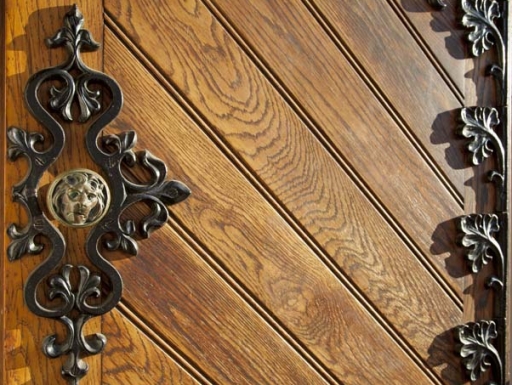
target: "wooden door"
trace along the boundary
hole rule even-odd
[[[453,328],[486,313],[488,301],[466,267],[462,251],[455,245],[457,218],[478,208],[479,171],[472,170],[465,159],[464,142],[455,133],[457,111],[463,106],[485,102],[491,93],[479,76],[482,62],[467,59],[455,0],[442,12],[436,12],[423,0],[166,0],[88,0],[79,5],[87,27],[103,48],[82,55],[88,65],[117,79],[125,97],[122,113],[109,127],[110,131],[136,130],[139,149],[148,149],[168,165],[170,176],[187,184],[193,192],[188,200],[172,207],[169,223],[141,244],[137,258],[116,255],[111,259],[125,281],[123,300],[113,312],[88,324],[89,333],[101,332],[109,338],[104,353],[86,358],[90,371],[80,384],[437,384],[466,384],[454,347]],[[71,4],[68,0],[6,0],[2,5],[2,84],[6,108],[1,110],[3,125],[44,132],[23,104],[23,89],[31,73],[63,62],[64,50],[45,48],[44,39],[55,34]],[[36,317],[23,306],[23,285],[31,271],[45,258],[45,252],[12,262],[1,259],[2,278],[3,384],[66,384],[59,374],[64,358],[50,360],[41,353],[41,343],[47,335],[64,331],[57,322]],[[6,162],[6,138],[2,135],[3,226],[27,220],[24,209],[11,201],[10,188],[25,175],[27,164]],[[66,150],[42,182],[42,189],[64,170],[74,167],[96,167],[83,146],[84,124],[70,130]],[[82,245],[88,231],[61,227],[68,243],[67,262],[88,264]]]

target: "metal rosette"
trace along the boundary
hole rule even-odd
[[[31,113],[48,131],[51,137],[49,146],[40,146],[48,140],[44,135],[13,127],[8,129],[8,158],[14,162],[20,157],[28,158],[29,168],[26,177],[13,188],[13,200],[26,208],[29,220],[26,226],[11,224],[7,231],[11,241],[8,247],[8,259],[14,262],[26,254],[40,254],[43,248],[40,238],[45,237],[52,246],[47,259],[32,271],[25,283],[24,296],[27,307],[37,316],[54,319],[65,325],[65,336],[49,335],[43,340],[43,352],[48,358],[67,357],[60,373],[71,384],[76,384],[88,373],[88,366],[83,357],[101,353],[108,339],[101,333],[84,336],[84,327],[89,320],[107,313],[115,307],[121,299],[123,284],[120,274],[104,255],[106,251],[118,250],[131,255],[138,255],[137,239],[150,237],[151,232],[165,225],[169,217],[168,206],[181,202],[190,195],[190,189],[180,181],[166,180],[167,168],[162,161],[146,151],[133,152],[137,137],[133,130],[113,135],[102,135],[102,131],[120,112],[123,102],[122,92],[116,81],[104,74],[87,67],[80,56],[81,50],[95,50],[99,48],[88,30],[83,29],[84,17],[75,5],[64,17],[64,26],[45,42],[51,48],[64,47],[68,53],[68,59],[60,65],[40,71],[30,78],[25,89],[26,104]],[[60,121],[87,123],[92,116],[96,117],[88,127],[85,141],[90,157],[102,169],[102,174],[86,169],[63,170],[50,187],[46,199],[48,210],[57,224],[47,217],[38,198],[38,189],[42,176],[61,154],[65,145],[66,133]],[[64,261],[66,241],[58,226],[90,229],[83,249],[94,270],[82,265],[74,266]],[[121,215],[129,206],[143,201],[150,207],[150,213],[141,219],[121,219]],[[134,182],[124,171],[136,165],[143,168],[150,177],[143,183]],[[48,108],[40,100],[40,86],[51,81],[59,84],[50,86]],[[103,91],[109,92],[108,103],[101,100]],[[94,91],[89,84],[95,84]]]
[[[494,77],[496,82],[496,106],[484,106],[461,108],[459,134],[468,139],[467,148],[471,158],[471,163],[477,167],[493,156],[495,169],[489,172],[488,178],[496,188],[494,212],[473,214],[462,217],[459,224],[461,245],[466,249],[466,256],[472,273],[479,274],[485,264],[492,263],[494,272],[486,280],[486,289],[495,291],[495,302],[493,306],[493,319],[467,323],[457,328],[456,337],[459,342],[458,349],[463,365],[471,381],[477,381],[485,371],[492,370],[492,379],[488,385],[506,385],[507,317],[508,267],[509,246],[509,183],[507,177],[509,173],[510,155],[507,151],[510,140],[511,119],[509,115],[509,82],[507,57],[509,33],[508,28],[509,2],[505,0],[461,0],[462,24],[468,31],[467,39],[473,56],[481,56],[494,49],[496,61],[486,69],[486,73]],[[441,9],[447,4],[442,0],[427,0],[431,6]]]

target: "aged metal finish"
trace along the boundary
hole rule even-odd
[[[505,10],[500,10],[500,3],[496,0],[462,0],[461,4],[464,15],[462,19],[462,24],[471,31],[468,36],[468,40],[472,43],[471,49],[474,56],[479,56],[490,49],[495,45],[497,49],[497,64],[493,64],[489,69],[489,73],[493,74],[498,80],[498,87],[499,103],[504,106],[506,99],[506,75],[505,73],[507,64],[505,50],[506,49],[502,33],[503,25],[498,24],[502,19],[501,17]],[[503,1],[503,7],[508,1]]]
[[[460,132],[462,136],[472,140],[468,143],[467,148],[472,154],[472,162],[475,166],[480,164],[494,152],[496,155],[496,165],[497,169],[489,173],[489,180],[494,182],[496,190],[496,211],[501,212],[505,210],[506,206],[505,175],[506,165],[506,158],[505,149],[501,138],[496,130],[501,124],[497,108],[481,107],[463,108],[461,111],[461,118],[463,126]]]
[[[58,176],[51,185],[47,195],[47,205],[54,218],[58,220],[62,223],[74,227],[83,227],[90,226],[97,223],[105,215],[110,203],[110,193],[106,181],[98,174],[90,170],[84,169],[75,169],[64,173]]]
[[[471,31],[468,36],[473,56],[479,56],[496,45],[497,57],[497,62],[488,68],[488,73],[493,75],[497,81],[497,100],[500,107],[505,106],[507,97],[506,82],[507,75],[506,73],[507,65],[506,48],[502,31],[504,24],[501,17],[505,10],[500,10],[500,4],[495,0],[462,0],[461,4],[464,15],[462,19],[462,24]],[[496,108],[482,107],[476,107],[472,109],[466,108],[461,109],[461,118],[465,125],[461,134],[467,138],[473,138],[473,141],[469,143],[468,148],[473,154],[473,164],[478,165],[494,151],[496,155],[497,170],[489,175],[490,181],[494,182],[496,187],[496,212],[506,211],[506,193],[505,188],[506,156],[504,143],[506,142],[505,134],[506,130],[502,125],[507,123],[504,117],[500,123],[500,114]],[[507,2],[503,2],[504,8]]]
[[[463,217],[460,224],[463,235],[461,242],[462,246],[468,249],[467,258],[470,263],[472,272],[477,273],[491,260],[495,260],[496,274],[487,279],[488,286],[492,286],[496,285],[503,289],[505,279],[504,272],[505,259],[499,241],[493,236],[500,231],[499,219],[496,214],[488,214],[484,215],[478,214]]]
[[[469,249],[468,256],[474,273],[478,273],[482,265],[492,258],[494,260],[495,274],[487,280],[489,286],[496,289],[493,320],[484,320],[462,326],[459,330],[458,338],[462,344],[460,354],[472,381],[476,381],[487,368],[492,368],[494,384],[505,385],[505,367],[504,366],[506,349],[506,327],[504,326],[507,313],[506,297],[508,261],[508,243],[506,239],[508,224],[507,159],[507,126],[509,121],[507,103],[507,61],[505,37],[508,32],[505,27],[506,21],[501,16],[507,14],[507,2],[502,2],[503,10],[497,0],[462,0],[463,15],[462,24],[471,30],[467,38],[472,45],[472,53],[476,56],[481,55],[495,45],[497,53],[497,64],[492,65],[488,72],[497,79],[497,102],[500,108],[478,107],[472,109],[462,108],[461,117],[464,124],[461,134],[467,138],[473,139],[468,146],[469,151],[473,153],[473,164],[478,165],[494,151],[497,170],[490,172],[489,179],[495,183],[496,193],[495,214],[472,215],[461,218],[461,228],[463,234],[462,245]],[[501,123],[498,109],[502,110]],[[494,345],[490,341],[495,340]]]
[[[56,319],[66,326],[67,332],[64,337],[48,336],[43,343],[43,352],[49,357],[54,358],[66,355],[68,359],[62,368],[62,375],[72,384],[78,384],[89,368],[81,357],[101,352],[106,343],[106,337],[98,333],[84,337],[83,327],[92,318],[106,313],[119,303],[122,292],[122,280],[118,271],[104,256],[104,250],[120,250],[136,256],[138,248],[135,237],[146,238],[154,231],[165,224],[169,215],[167,206],[181,202],[189,196],[190,191],[182,182],[166,180],[167,169],[163,162],[146,151],[133,152],[137,137],[133,130],[114,135],[101,136],[102,129],[116,117],[122,107],[122,94],[117,82],[104,74],[90,69],[81,61],[80,50],[99,48],[88,31],[82,28],[84,18],[75,5],[66,15],[63,27],[47,43],[50,48],[65,46],[69,54],[67,61],[61,65],[38,72],[29,79],[25,92],[27,105],[32,114],[47,128],[52,138],[48,150],[38,151],[39,145],[47,140],[44,135],[13,127],[8,130],[8,156],[13,161],[25,155],[30,165],[27,177],[13,188],[13,199],[27,208],[29,220],[25,228],[13,223],[8,229],[11,242],[8,248],[8,257],[12,262],[27,254],[38,254],[44,249],[38,238],[45,237],[51,245],[49,256],[29,275],[24,288],[24,298],[29,309],[38,316]],[[39,90],[42,84],[57,79],[61,85],[51,87],[49,107],[67,121],[73,121],[74,104],[78,104],[79,113],[78,121],[84,123],[94,115],[100,114],[89,126],[85,140],[90,157],[102,168],[103,177],[93,171],[83,169],[67,170],[57,177],[50,188],[47,197],[48,208],[61,225],[76,227],[91,227],[85,246],[86,255],[94,268],[92,272],[85,266],[73,266],[63,262],[67,243],[58,228],[47,218],[38,201],[38,186],[42,176],[60,155],[65,143],[65,132],[62,126],[39,101]],[[138,221],[131,219],[121,222],[120,216],[129,206],[143,201],[149,205],[151,213]],[[136,183],[122,169],[129,169],[137,164],[151,175],[148,182]],[[109,92],[111,102],[106,106],[102,105],[101,97],[103,92]],[[75,283],[70,277],[74,268],[79,272],[79,282]],[[42,293],[46,293],[46,299],[41,302]],[[58,268],[61,273],[51,275]]]
[[[476,381],[482,372],[491,367],[493,371],[494,384],[505,385],[505,367],[504,366],[506,349],[506,332],[505,321],[507,313],[506,297],[508,262],[508,243],[506,235],[508,231],[508,213],[509,207],[507,185],[508,139],[507,135],[509,120],[507,102],[507,59],[505,38],[507,38],[506,21],[502,16],[507,14],[507,1],[500,3],[495,0],[462,0],[462,8],[464,12],[462,24],[471,30],[468,36],[474,56],[479,56],[496,45],[497,63],[490,67],[488,72],[497,79],[497,98],[498,108],[483,107],[463,108],[461,112],[461,118],[464,124],[460,134],[472,140],[467,147],[473,154],[472,160],[474,165],[478,165],[493,152],[495,156],[497,170],[490,172],[489,179],[495,183],[496,195],[495,214],[472,215],[461,218],[462,242],[463,246],[469,249],[468,259],[472,265],[472,271],[478,274],[482,265],[490,259],[494,260],[494,275],[487,279],[488,286],[495,288],[494,319],[465,325],[460,328],[458,337],[462,345],[460,353],[472,381]],[[490,340],[495,340],[493,345]]]
[[[463,359],[463,364],[470,374],[471,381],[476,381],[488,368],[493,368],[497,382],[491,382],[487,385],[495,385],[503,383],[502,379],[503,367],[500,355],[492,343],[499,335],[495,321],[482,321],[475,323],[471,323],[461,326],[457,329],[458,338],[462,345],[460,354]]]
[[[460,355],[463,359],[463,364],[470,376],[471,381],[477,381],[483,372],[492,367],[493,379],[489,385],[505,385],[506,378],[504,366],[507,340],[506,317],[508,312],[507,299],[507,281],[509,246],[510,242],[507,238],[509,223],[509,197],[507,176],[510,157],[507,151],[510,138],[510,121],[508,99],[507,61],[508,37],[507,21],[509,1],[487,0],[460,0],[463,13],[462,24],[470,30],[468,37],[473,55],[478,57],[496,45],[496,63],[490,66],[487,72],[497,79],[497,107],[485,107],[463,108],[461,112],[462,127],[460,131],[461,135],[471,140],[467,146],[472,155],[472,164],[478,165],[495,153],[496,170],[489,173],[489,180],[495,183],[496,199],[494,213],[467,215],[460,220],[461,243],[467,250],[467,257],[473,273],[479,273],[483,265],[487,264],[490,260],[494,261],[494,274],[487,279],[487,287],[495,289],[494,319],[471,323],[459,327],[457,337],[461,344]],[[439,8],[441,2],[429,0],[430,4]]]

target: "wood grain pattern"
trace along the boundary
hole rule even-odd
[[[174,170],[173,175],[189,184],[194,193],[188,201],[176,207],[175,212],[195,236],[258,298],[307,346],[319,356],[342,379],[348,381],[364,381],[355,375],[358,357],[367,350],[363,347],[369,335],[380,339],[383,331],[365,332],[358,325],[353,338],[344,337],[343,348],[335,348],[339,332],[352,329],[354,320],[365,328],[374,329],[373,321],[357,309],[359,307],[329,272],[289,229],[287,224],[269,208],[268,204],[237,175],[233,168],[196,127],[187,118],[175,103],[133,58],[106,32],[105,68],[111,73],[116,73],[125,93],[125,108],[114,126],[120,129],[143,127],[139,132],[140,148],[151,146],[152,152],[162,157]],[[310,315],[299,304],[305,301],[321,307]],[[438,299],[453,309],[449,299],[442,295]],[[343,351],[350,346],[359,346],[360,351]],[[418,339],[423,329],[417,327],[414,332]],[[325,325],[317,330],[318,316]],[[458,310],[454,310],[452,322],[456,322]],[[358,341],[355,345],[347,341],[352,338]],[[426,346],[433,341],[424,338]],[[385,375],[382,373],[370,373],[365,375]],[[137,96],[151,95],[150,99]],[[378,380],[366,378],[370,383]],[[400,289],[395,286],[395,296]],[[350,322],[342,327],[340,322]],[[318,332],[323,336],[314,336]]]
[[[257,314],[251,312],[212,271],[171,232],[165,229],[156,234],[155,246],[141,252],[139,261],[127,261],[119,266],[126,280],[126,301],[136,308],[144,308],[144,320],[196,362],[218,383],[248,384],[253,383],[288,383],[307,384],[318,383],[305,370],[297,358],[289,360],[293,353],[280,344],[276,345],[276,336],[259,321]],[[359,334],[352,323],[357,319],[364,323],[363,315],[347,306],[340,315],[342,304],[338,305],[326,297],[316,297],[310,285],[289,287],[289,282],[273,283],[273,291],[279,285],[283,311],[291,314],[295,323],[294,331],[309,335],[318,345],[326,337],[334,345],[320,352],[323,361],[335,363],[339,381],[348,384],[362,384],[369,380],[384,379],[398,369],[393,364],[376,373],[349,368],[366,353],[356,351],[348,341],[352,340],[351,334]],[[385,347],[378,342],[374,346],[375,362],[382,362]],[[337,346],[343,340],[344,362],[338,358]],[[417,372],[407,374],[423,383],[428,382]],[[315,313],[308,317],[315,319],[312,324],[308,326],[303,313]],[[409,366],[404,355],[395,362]],[[328,337],[330,326],[338,331],[332,337]],[[320,309],[327,305],[332,312],[326,313]],[[336,325],[340,321],[346,325],[343,329]],[[143,288],[136,283],[141,281],[147,283]],[[396,350],[391,347],[389,353],[395,355]],[[385,336],[373,335],[379,340]],[[163,268],[168,264],[173,267],[168,269]],[[365,345],[361,335],[360,345]],[[305,281],[312,281],[311,277],[306,277]],[[157,289],[160,295],[152,295]],[[304,341],[310,346],[312,341]],[[164,250],[173,250],[172,254]]]
[[[454,228],[438,231],[437,226],[447,218],[460,215],[460,208],[426,166],[395,125],[350,68],[337,68],[347,61],[332,46],[328,53],[323,41],[312,43],[305,36],[324,36],[320,30],[306,30],[299,36],[293,36],[294,45],[290,46],[284,39],[292,39],[291,35],[273,35],[272,25],[292,24],[284,29],[291,31],[299,31],[309,25],[309,20],[286,20],[301,13],[265,7],[262,1],[235,15],[243,18],[251,14],[251,20],[234,19],[236,23],[245,28],[260,22],[263,26],[245,32],[251,35],[248,40],[268,55],[269,65],[291,84],[285,85],[296,90],[295,97],[308,107],[308,112],[330,137],[355,170],[395,219],[402,218],[400,224],[424,253],[432,259],[438,270],[460,295],[460,283],[446,272],[446,251],[454,246],[450,236],[455,232]],[[254,108],[253,100],[247,98],[247,90],[252,88],[240,87],[244,74],[232,65],[242,59],[246,71],[246,62],[219,24],[213,21],[207,10],[198,3],[189,9],[176,2],[176,6],[162,4],[158,7],[140,2],[130,5],[129,9],[115,2],[107,2],[106,7],[119,21],[136,43],[146,47],[159,47],[158,54],[153,57],[158,66],[178,84],[181,91],[221,117],[227,117],[243,108]],[[166,44],[161,41],[162,31],[157,34],[149,32],[163,24],[184,42],[186,49],[180,51],[180,44]],[[200,84],[191,72],[195,62],[188,59],[190,54],[202,63],[195,70],[203,75]],[[210,98],[217,101],[220,94],[223,102],[222,108],[216,111],[214,106],[208,105]],[[195,39],[199,40],[201,50],[188,52]],[[280,11],[282,19],[270,23],[271,17],[276,17]],[[291,53],[287,47],[299,47],[299,43],[305,45]],[[353,90],[349,100],[343,90]],[[214,75],[222,77],[217,86]],[[230,7],[229,13],[236,13],[236,7]],[[286,68],[288,62],[290,66],[296,65],[301,68]],[[396,167],[406,163],[410,167]],[[189,35],[189,31],[196,31],[194,36]],[[279,174],[274,174],[275,179],[280,179]],[[205,30],[204,24],[211,26]],[[291,60],[294,54],[300,55]],[[210,29],[214,34],[208,36]],[[429,209],[417,209],[423,206]]]
[[[195,104],[209,121],[222,132],[224,138],[242,154],[243,158],[286,206],[301,222],[336,261],[361,290],[412,345],[427,359],[438,354],[444,357],[451,341],[435,337],[457,324],[461,314],[430,276],[362,196],[294,114],[289,112],[282,100],[233,48],[225,63],[214,68],[232,68],[233,73],[244,74],[238,82],[233,93],[221,94],[215,86],[205,80],[204,76],[214,79],[214,71],[205,73],[206,64],[195,67],[174,60],[174,69],[187,70],[188,83],[202,90],[196,94],[209,96],[194,99]],[[186,29],[188,36],[193,36],[186,51],[190,52],[192,44],[199,45],[199,32],[215,22],[203,15],[196,29]],[[107,57],[123,50],[107,30],[106,37]],[[171,25],[177,27],[174,36],[179,36],[181,17],[180,12],[174,11]],[[145,24],[142,19],[135,19],[136,26],[143,30]],[[217,114],[218,110],[227,110],[230,106],[234,112],[230,114]],[[213,35],[210,40],[221,41],[226,46],[226,39]],[[123,55],[115,61],[126,63],[132,60]],[[406,298],[397,296],[397,292],[415,293]],[[451,361],[454,373],[459,371],[455,358]],[[233,107],[235,95],[240,95],[237,108]],[[167,59],[162,56],[159,62],[164,63]],[[201,47],[195,47],[194,52],[199,52]],[[205,30],[216,30],[213,26]],[[194,57],[201,58],[198,53]]]
[[[44,39],[53,35],[62,25],[64,14],[70,10],[73,1],[45,1],[44,7],[39,1],[6,2],[7,75],[7,105],[6,114],[7,126],[15,126],[31,131],[41,132],[48,136],[47,131],[30,116],[24,104],[23,91],[30,75],[42,69],[62,63],[66,56],[65,49],[48,50],[44,44]],[[41,319],[33,315],[24,304],[22,292],[24,283],[30,273],[47,255],[49,245],[45,242],[45,252],[40,256],[26,256],[18,261],[5,263],[5,280],[3,284],[6,298],[5,319],[6,336],[16,336],[6,342],[17,342],[6,347],[5,368],[8,384],[23,384],[46,385],[50,382],[54,384],[67,384],[60,374],[65,358],[50,360],[41,351],[42,341],[48,335],[56,333],[62,337],[64,329],[58,321]],[[82,138],[84,126],[67,135],[67,145],[63,157],[51,169],[42,182],[41,186],[49,182],[52,177],[67,169],[71,165],[87,167],[93,167],[85,152]],[[103,21],[101,1],[89,1],[80,8],[86,15],[86,26],[95,38],[102,40]],[[87,264],[82,246],[85,238],[84,230],[76,232],[63,230],[70,246],[66,257],[66,262]],[[12,203],[10,193],[6,191],[4,195],[5,205],[5,219],[2,223],[4,241],[7,246],[8,239],[5,234],[6,226],[13,222],[26,222],[26,214],[21,206]],[[5,182],[7,186],[12,186],[23,178],[27,170],[27,162],[19,161],[14,163],[1,161],[5,171]],[[85,359],[91,368],[89,374],[80,384],[84,385],[101,383],[101,356],[96,356]],[[92,67],[102,69],[102,56],[98,53],[84,54],[84,60]],[[101,333],[101,320],[90,320],[87,330]]]
[[[434,66],[409,33],[394,10],[390,7],[371,0],[351,2],[349,7],[345,2],[328,0],[319,2],[307,1],[308,6],[326,26],[326,30],[341,41],[337,44],[344,50],[348,50],[360,67],[360,72],[366,72],[381,93],[385,103],[389,103],[391,112],[396,111],[401,124],[406,125],[403,130],[414,143],[417,137],[419,151],[426,153],[425,158],[432,157],[436,164],[432,165],[434,170],[440,169],[449,176],[449,183],[454,183],[458,193],[462,195],[463,189],[465,160],[463,143],[453,130],[448,129],[455,122],[455,113],[446,114],[447,111],[459,110],[461,103],[452,93]],[[464,67],[463,61],[458,67]]]
[[[464,40],[466,33],[460,26],[460,11],[458,2],[448,1],[445,2],[447,6],[440,12],[432,8],[427,1],[419,0],[392,0],[396,5],[402,9],[413,26],[416,32],[428,47],[431,53],[436,57],[443,69],[447,72],[461,94],[465,96],[467,91],[465,77],[466,73],[465,60],[468,57],[467,50]]]
[[[116,310],[104,316],[103,330],[109,337],[109,341],[103,357],[103,374],[102,385],[138,385],[142,384],[161,385],[193,385],[199,383],[185,371],[170,357],[158,347],[132,323]]]
[[[451,232],[436,232],[436,227],[447,218],[460,215],[460,210],[432,176],[394,124],[389,121],[390,117],[379,106],[372,103],[373,95],[366,95],[366,89],[347,67],[345,59],[323,35],[306,11],[298,5],[274,4],[259,2],[248,9],[229,6],[220,1],[216,2],[232,22],[244,28],[241,32],[270,64],[287,87],[322,128],[339,151],[348,158],[354,168],[415,242],[429,255],[452,247]],[[441,271],[446,272],[445,262],[435,258]],[[291,39],[295,42],[291,50],[287,49]],[[424,204],[428,209],[417,210]],[[307,36],[316,36],[312,40]]]
[[[466,167],[462,149],[464,140],[453,137],[454,116],[461,103],[492,101],[492,82],[482,80],[479,70],[489,56],[474,63],[465,59],[452,3],[445,12],[431,13],[425,0],[350,1],[194,0],[105,0],[108,28],[103,29],[103,1],[97,0],[80,5],[88,28],[105,51],[83,54],[87,64],[117,78],[125,94],[125,107],[109,131],[135,130],[140,140],[136,149],[148,149],[170,166],[169,176],[185,182],[194,191],[188,200],[172,208],[170,224],[141,243],[140,255],[134,259],[111,255],[126,284],[122,308],[89,325],[90,332],[104,331],[109,341],[104,355],[86,358],[92,370],[80,384],[384,384],[465,384],[458,358],[453,353],[452,327],[489,312],[489,291],[485,295],[467,273],[461,250],[455,247],[455,218],[470,210],[489,207],[472,189],[481,188],[481,172]],[[6,124],[45,133],[23,106],[22,91],[31,73],[64,60],[64,50],[48,50],[41,42],[59,28],[70,4],[67,0],[7,0],[5,14],[6,78],[0,78],[0,94],[6,91]],[[39,350],[45,335],[63,330],[56,322],[38,319],[29,313],[22,301],[23,281],[46,254],[11,263],[0,262],[2,285],[0,330],[6,347],[0,360],[1,384],[65,384],[59,373],[63,360],[48,360]],[[84,124],[72,128],[65,152],[41,183],[46,186],[59,172],[79,166],[98,170],[83,147]],[[87,231],[61,228],[68,241],[67,261],[89,265],[82,249]],[[23,208],[11,203],[8,191],[0,208],[3,230],[9,222],[27,221]],[[22,178],[27,168],[26,162],[6,163],[0,160],[7,188]],[[5,140],[2,136],[0,156],[5,156]],[[145,211],[141,204],[133,212]]]
[[[125,302],[139,311],[143,322],[159,333],[163,339],[175,346],[206,373],[214,383],[231,384],[271,384],[276,383],[321,384],[326,382],[302,359],[255,313],[223,282],[171,232],[166,229],[155,234],[154,245],[148,250],[142,250],[138,258],[117,263],[126,283]]]

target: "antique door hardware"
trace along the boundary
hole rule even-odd
[[[123,284],[119,271],[105,258],[104,252],[118,250],[131,255],[138,255],[137,238],[146,238],[155,230],[165,225],[169,215],[167,206],[181,202],[189,196],[190,190],[182,182],[166,179],[167,169],[164,163],[147,151],[133,151],[137,138],[134,130],[103,136],[102,131],[119,113],[123,104],[121,88],[110,76],[86,67],[80,55],[81,50],[94,50],[99,47],[87,29],[83,29],[84,19],[76,5],[65,15],[63,28],[45,42],[50,48],[65,47],[69,56],[63,64],[37,72],[28,81],[25,91],[26,104],[31,113],[48,130],[50,136],[13,127],[8,128],[8,158],[13,161],[23,156],[28,159],[29,169],[25,178],[12,188],[13,200],[25,207],[29,218],[26,226],[11,224],[7,230],[11,240],[7,250],[9,260],[14,261],[27,254],[40,254],[43,249],[42,237],[52,246],[48,256],[29,276],[24,286],[24,296],[27,307],[37,316],[56,319],[65,325],[66,336],[49,335],[43,342],[43,352],[50,358],[68,356],[62,367],[62,375],[72,384],[77,384],[88,371],[88,366],[82,357],[100,353],[106,344],[106,337],[102,334],[84,335],[83,327],[91,318],[103,315],[113,309],[121,299]],[[66,143],[66,131],[60,121],[90,123],[85,136],[85,144],[91,159],[100,167],[100,173],[85,168],[62,170],[48,189],[45,200],[39,200],[41,178],[61,154]],[[75,266],[64,261],[67,240],[58,228],[62,226],[89,229],[84,249],[92,268],[81,265]],[[140,202],[148,203],[150,213],[141,219],[121,219],[121,214],[129,207]],[[150,176],[148,181],[141,183],[128,176],[125,170],[137,165],[145,169]],[[43,105],[40,92],[42,85],[51,82],[48,106]],[[106,91],[109,95],[107,103],[101,98]],[[47,210],[43,208],[41,202],[46,202]]]
[[[508,169],[511,161],[509,152],[511,119],[509,111],[509,66],[507,61],[509,33],[508,28],[509,1],[492,0],[461,0],[462,18],[462,25],[470,30],[468,36],[472,55],[479,56],[496,47],[496,63],[491,65],[486,72],[494,77],[496,84],[496,106],[479,106],[462,108],[460,114],[461,125],[460,134],[469,140],[467,147],[470,153],[472,165],[478,166],[494,155],[494,169],[488,175],[489,182],[493,182],[496,191],[494,212],[465,215],[460,221],[461,245],[467,249],[466,254],[472,273],[479,274],[485,264],[492,263],[494,272],[486,280],[486,288],[494,291],[493,319],[470,322],[458,328],[456,334],[459,344],[459,351],[462,363],[471,381],[477,381],[486,370],[492,369],[492,379],[489,385],[505,385],[509,368],[506,360],[508,345],[507,316],[509,312],[507,301],[510,246],[508,237],[510,224],[509,214],[510,204]],[[443,0],[428,0],[431,5],[442,10],[446,5]]]

